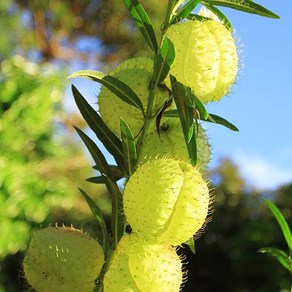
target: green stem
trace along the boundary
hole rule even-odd
[[[167,28],[172,14],[173,8],[177,0],[169,0],[166,14],[164,22],[162,25],[161,31],[161,35],[159,44],[159,48],[157,52],[155,52],[154,59],[154,63],[153,74],[150,85],[149,86],[149,91],[147,107],[144,122],[144,124],[141,136],[137,144],[138,150],[138,162],[139,160],[140,149],[143,145],[143,141],[144,142],[147,136],[150,124],[152,120],[156,116],[153,116],[153,108],[155,101],[155,90],[158,86],[158,82],[157,77],[155,80],[155,72],[158,72],[160,68],[156,68],[157,64],[156,59],[157,59],[160,52],[159,50],[163,39],[163,35],[166,28]]]
[[[157,88],[158,84],[158,80],[159,79],[155,78],[155,73],[159,71],[160,69],[161,68],[157,68],[157,63],[156,61],[160,53],[160,49],[163,39],[163,37],[164,33],[168,26],[171,18],[173,14],[173,12],[175,5],[177,5],[178,0],[169,0],[167,10],[164,21],[161,27],[161,35],[159,44],[159,48],[157,52],[155,52],[154,59],[153,74],[150,85],[149,86],[149,92],[148,99],[147,108],[144,121],[144,124],[141,136],[137,144],[138,152],[138,162],[140,158],[139,156],[141,152],[140,150],[147,136],[149,128],[151,121],[156,117],[154,116],[153,115],[153,107],[155,103],[155,89]]]
[[[162,32],[164,32],[168,26],[170,19],[172,15],[173,9],[175,5],[176,0],[169,0],[167,10],[165,17],[164,22],[161,28]]]
[[[155,99],[155,93],[156,83],[153,84],[155,85],[150,87],[149,92],[148,101],[146,113],[145,115],[143,128],[141,136],[138,143],[137,142],[138,150],[138,162],[140,157],[139,156],[141,152],[139,151],[143,144],[147,136],[151,121],[154,117],[152,115],[153,107]]]

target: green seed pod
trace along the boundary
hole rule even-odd
[[[161,122],[160,129],[160,137],[157,132],[156,125],[153,123],[141,149],[140,156],[140,162],[144,162],[152,158],[159,157],[170,157],[183,160],[189,163],[189,156],[181,126],[179,118],[163,118]],[[211,152],[210,147],[207,136],[203,128],[199,125],[198,129],[197,144],[197,155],[198,159],[197,164],[201,172],[205,172],[208,164],[210,160]]]
[[[122,238],[116,248],[110,262],[109,268],[104,277],[104,292],[124,291],[129,292],[170,292],[168,291],[179,292],[183,280],[182,263],[174,248],[169,246],[154,244],[147,244],[139,239],[135,234],[131,234]]]
[[[95,280],[98,276],[104,263],[104,257],[103,250],[97,241],[77,229],[66,227],[49,227],[33,233],[23,264],[24,274],[29,284],[38,292],[68,292],[93,291],[95,284]]]
[[[139,109],[126,103],[105,87],[103,86],[98,96],[99,111],[103,119],[107,124],[110,129],[118,135],[120,135],[120,117],[124,119],[128,124],[135,137],[139,133],[143,126],[144,120],[142,113]],[[114,71],[110,72],[111,75],[117,78],[129,86],[137,95],[141,101],[145,111],[147,106],[149,91],[149,87],[152,76],[153,66],[153,60],[146,58],[134,58],[127,60],[118,66]],[[155,98],[154,111],[158,110],[163,103],[168,99],[168,91],[161,89],[157,89],[155,93]]]
[[[202,227],[208,213],[209,203],[209,193],[207,184],[203,179],[198,169],[183,161],[167,158],[157,158],[146,162],[138,166],[126,185],[124,192],[124,210],[126,217],[134,232],[148,242],[155,242],[161,244],[179,245],[185,242],[190,238]]]
[[[201,21],[193,20],[172,25],[166,32],[166,34],[174,44],[176,52],[176,56],[174,62],[171,67],[169,74],[173,75],[178,81],[191,88],[194,94],[204,103],[220,100],[224,96],[229,93],[231,86],[234,82],[238,69],[238,58],[236,45],[232,36],[232,32],[225,27],[222,23],[212,20]],[[170,87],[170,82],[167,77],[166,83]]]

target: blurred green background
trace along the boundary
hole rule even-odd
[[[86,204],[78,192],[76,187],[83,187],[101,206],[108,219],[110,206],[108,195],[104,187],[86,183],[85,179],[92,175],[91,164],[81,143],[73,131],[73,126],[86,127],[76,110],[65,106],[69,83],[65,76],[77,69],[98,69],[113,66],[127,57],[148,53],[138,31],[135,30],[121,1],[113,0],[104,0],[64,1],[2,0],[0,4],[0,203],[0,292],[26,291],[28,289],[21,273],[21,261],[32,229],[57,223],[82,228],[97,238],[99,232]],[[292,190],[292,183],[275,191],[258,192],[246,184],[240,174],[240,169],[228,158],[223,158],[217,168],[209,170],[215,201],[213,219],[208,225],[204,234],[196,242],[196,256],[192,255],[187,247],[179,250],[187,256],[189,280],[182,291],[280,291],[289,287],[289,274],[272,259],[256,252],[262,247],[271,245],[286,249],[280,229],[263,203],[262,197],[273,199],[281,210],[291,226],[291,200],[287,200]],[[163,16],[167,1],[141,1],[152,18],[157,30]]]

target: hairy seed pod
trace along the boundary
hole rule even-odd
[[[180,120],[177,118],[163,118],[160,125],[160,136],[157,132],[156,125],[153,123],[141,149],[140,158],[140,162],[144,162],[152,158],[159,157],[170,157],[183,160],[189,163],[189,156],[181,126]],[[197,164],[201,172],[205,172],[208,164],[210,160],[211,152],[210,147],[207,136],[204,129],[199,125],[198,129],[197,144],[197,155],[198,159]]]
[[[120,117],[124,119],[128,124],[135,137],[137,135],[143,126],[144,120],[142,113],[139,109],[126,103],[105,87],[103,86],[98,96],[99,111],[103,119],[107,124],[110,129],[118,135],[120,135]],[[149,92],[149,87],[152,76],[153,66],[153,60],[146,58],[135,58],[127,60],[121,64],[114,70],[110,74],[126,84],[135,92],[140,99],[146,112]],[[158,110],[168,98],[168,91],[160,88],[157,88],[155,95],[154,111]]]
[[[176,52],[176,56],[174,62],[171,67],[169,74],[173,75],[178,81],[191,88],[194,94],[204,103],[220,100],[224,96],[230,92],[231,85],[234,83],[238,68],[238,58],[236,45],[232,36],[232,32],[225,27],[222,23],[212,20],[201,21],[193,20],[172,25],[166,32],[166,34],[174,44]],[[170,87],[170,82],[167,78],[166,82]]]
[[[68,292],[93,291],[95,284],[95,280],[98,276],[104,263],[104,255],[103,250],[97,241],[77,229],[66,227],[49,227],[33,233],[23,264],[24,274],[29,284],[38,292]]]
[[[124,211],[128,222],[136,233],[146,241],[162,244],[180,245],[190,238],[202,227],[208,213],[209,203],[209,192],[207,184],[202,177],[198,169],[190,164],[183,161],[169,158],[156,158],[148,161],[138,166],[135,172],[133,173],[125,187],[124,194]]]
[[[122,238],[116,248],[110,262],[109,268],[104,277],[104,292],[110,292],[117,291],[138,292],[142,291],[145,292],[170,292],[168,291],[179,292],[183,280],[182,263],[174,248],[169,246],[154,244],[147,244],[139,239],[135,234],[131,234]]]

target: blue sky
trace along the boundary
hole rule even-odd
[[[240,38],[239,45],[243,48],[240,57],[242,68],[231,94],[218,103],[208,107],[210,111],[221,115],[236,124],[240,130],[238,134],[217,126],[208,127],[208,132],[213,148],[213,159],[211,166],[216,164],[219,158],[226,155],[233,158],[240,168],[243,176],[253,185],[260,189],[270,189],[286,183],[292,182],[292,132],[291,128],[292,122],[292,68],[292,1],[283,1],[270,0],[259,2],[281,16],[281,20],[275,20],[242,13],[228,9],[224,10],[229,17],[236,31],[236,35]]]
[[[292,1],[266,0],[259,3],[281,16],[281,20],[276,20],[239,12],[229,9],[223,10],[230,19],[235,29],[241,50],[240,57],[240,71],[237,81],[229,95],[219,102],[208,106],[210,112],[224,117],[231,121],[239,128],[241,132],[233,132],[218,125],[205,124],[212,147],[213,157],[209,167],[215,166],[222,157],[231,157],[239,166],[242,175],[249,184],[261,190],[273,189],[283,184],[292,182],[292,132],[291,128],[292,122],[292,30]],[[81,86],[74,81],[82,93],[88,92],[88,86],[92,89],[84,96],[89,96],[89,102],[96,102],[94,96],[97,92],[97,87],[87,82],[81,82]]]

